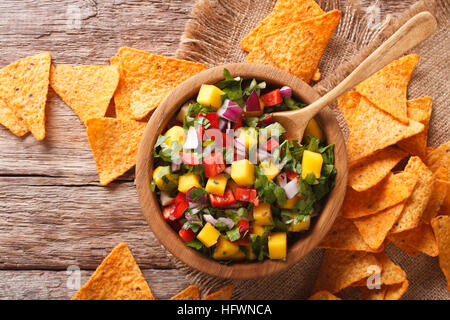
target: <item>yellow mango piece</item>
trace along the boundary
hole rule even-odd
[[[246,253],[245,253],[241,250],[239,248],[239,251],[233,255],[230,259],[236,261],[241,261],[246,259],[247,257]]]
[[[248,117],[257,117],[261,116],[264,112],[264,108],[265,106],[262,100],[260,99],[259,98],[260,104],[260,111],[255,111],[245,112],[245,116]]]
[[[230,259],[239,252],[240,252],[239,246],[221,237],[220,237],[214,249],[213,258],[217,260],[226,260]]]
[[[187,191],[193,187],[201,188],[202,187],[200,183],[200,176],[197,175],[193,173],[187,173],[187,174],[180,176],[178,182],[178,191],[183,193],[187,193]]]
[[[211,106],[214,110],[218,110],[222,105],[222,103],[221,96],[225,94],[222,90],[213,85],[209,85],[203,84],[200,89],[199,93],[197,97],[197,102],[202,105],[207,107]]]
[[[293,209],[293,208],[299,200],[300,198],[298,196],[294,196],[293,198],[287,200],[285,204],[282,206],[280,206],[280,208],[285,209]]]
[[[253,218],[256,224],[261,226],[265,226],[272,225],[273,223],[271,211],[270,204],[266,203],[260,203],[259,205],[254,207],[253,212]]]
[[[320,178],[323,161],[322,155],[320,153],[312,152],[308,150],[305,150],[303,154],[302,165],[302,178],[305,179],[308,175],[308,174],[312,173],[314,174],[316,178]]]
[[[288,227],[288,231],[295,232],[299,232],[309,230],[310,226],[310,218],[308,215],[304,220],[298,223],[295,222],[297,221],[292,222]]]
[[[223,174],[219,174],[218,176],[212,177],[209,178],[206,185],[205,190],[209,193],[220,196],[223,196],[227,185],[228,178]]]
[[[245,145],[246,149],[248,149],[251,147],[256,145],[258,140],[256,129],[252,127],[247,128],[243,128],[238,129],[240,130],[238,139],[241,143]]]
[[[280,169],[274,164],[270,161],[266,160],[267,161],[263,161],[260,165],[261,168],[263,168],[263,173],[269,180],[273,180],[280,172]]]
[[[217,243],[220,236],[220,232],[216,229],[209,223],[206,223],[206,224],[202,229],[197,236],[197,239],[200,241],[208,248],[216,244]]]
[[[234,161],[232,164],[231,172],[231,176],[235,183],[240,186],[248,187],[253,185],[254,183],[255,178],[254,173],[254,165],[249,162],[249,160],[245,159],[244,160]]]
[[[254,224],[252,229],[252,234],[255,234],[262,237],[264,233],[266,233],[267,232],[264,227],[264,226],[258,224]]]
[[[171,170],[169,166],[158,166],[153,172],[153,178],[158,188],[163,191],[168,191],[176,188],[178,181],[177,176],[171,173]]]
[[[323,133],[317,121],[313,118],[314,119],[311,119],[307,126],[305,130],[304,136],[307,142],[309,142],[308,136],[315,137],[322,141],[323,141],[324,137]]]
[[[284,232],[275,232],[270,235],[268,239],[268,245],[269,255],[270,259],[285,259],[287,254],[287,234]]]
[[[173,140],[181,144],[183,144],[184,141],[186,137],[185,135],[185,131],[182,127],[178,126],[174,126],[168,130],[164,135],[164,136],[168,137],[165,141],[164,143],[168,146],[170,147]]]

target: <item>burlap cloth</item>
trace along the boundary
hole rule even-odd
[[[360,62],[413,15],[424,10],[431,11],[438,19],[439,29],[435,34],[412,51],[420,55],[420,61],[412,77],[408,92],[408,99],[412,99],[428,95],[433,98],[433,111],[429,136],[429,145],[434,147],[449,139],[448,103],[449,93],[449,69],[450,51],[448,30],[450,5],[449,0],[425,0],[417,2],[406,11],[398,12],[399,4],[386,7],[382,10],[377,10],[383,2],[371,1],[372,10],[362,9],[357,1],[324,0],[318,2],[324,10],[341,9],[343,16],[339,26],[331,40],[319,66],[322,73],[322,80],[314,86],[322,94],[331,89],[353,70]],[[177,57],[204,63],[209,67],[226,63],[244,61],[247,54],[238,47],[241,39],[269,13],[275,4],[276,0],[197,0],[177,53]],[[294,266],[285,271],[267,278],[243,281],[228,281],[203,274],[191,269],[176,259],[171,257],[175,263],[186,275],[188,280],[207,292],[229,283],[233,284],[236,290],[233,299],[305,299],[309,296],[321,262],[322,250],[316,249]],[[438,259],[421,254],[415,257],[409,256],[391,244],[387,248],[387,254],[406,271],[410,285],[403,299],[450,299],[445,279],[438,265]],[[338,294],[344,298],[357,299],[359,293],[352,288]],[[340,112],[333,106],[338,120],[345,134],[349,133]],[[397,2],[404,5],[408,2],[412,4],[414,0]]]

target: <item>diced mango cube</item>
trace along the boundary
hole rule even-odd
[[[226,260],[230,259],[240,251],[239,246],[221,237],[220,237],[214,249],[213,258],[217,260]]]
[[[185,131],[182,127],[178,126],[174,126],[168,130],[164,135],[164,136],[168,137],[164,142],[166,145],[170,147],[172,142],[173,141],[183,144],[184,141],[186,137]]]
[[[260,165],[261,168],[263,168],[263,173],[269,180],[273,180],[280,172],[280,170],[272,161],[264,160]]]
[[[269,255],[270,259],[285,259],[287,254],[287,234],[284,232],[275,232],[270,235],[268,239],[268,247]]]
[[[258,224],[254,224],[252,229],[252,234],[254,234],[262,237],[267,231],[265,230],[264,226]]]
[[[171,173],[171,170],[169,166],[158,166],[153,172],[153,178],[157,187],[162,191],[166,191],[175,190],[177,186],[178,180],[177,176]]]
[[[323,161],[323,157],[320,153],[312,152],[308,150],[305,150],[303,154],[302,165],[302,178],[305,179],[310,173],[314,174],[316,178],[320,178]]]
[[[220,232],[216,229],[210,223],[206,223],[206,224],[202,229],[197,236],[198,241],[199,240],[208,248],[216,244],[217,243],[220,236]]]
[[[259,98],[260,104],[260,111],[253,111],[247,112],[246,110],[245,115],[247,117],[256,117],[261,116],[264,112],[264,108],[265,106],[262,100],[260,99]]]
[[[178,182],[178,191],[182,192],[183,193],[187,193],[187,191],[193,187],[201,188],[202,187],[200,183],[200,176],[197,175],[193,173],[187,173],[187,174],[180,176]]]
[[[206,185],[205,190],[209,193],[220,196],[223,196],[227,185],[228,178],[223,174],[219,174],[218,176],[212,177],[209,178]]]
[[[247,128],[243,127],[238,130],[240,130],[238,140],[243,144],[244,144],[246,149],[248,149],[251,147],[256,145],[258,140],[258,136],[255,128],[251,127]]]
[[[222,105],[222,101],[221,96],[225,94],[224,92],[217,87],[213,85],[211,85],[203,84],[200,89],[197,99],[197,102],[202,105],[207,107],[211,106],[214,110],[218,110]]]
[[[255,178],[254,173],[254,165],[250,163],[248,159],[242,159],[244,160],[235,161],[232,163],[231,174],[232,179],[240,186],[248,187],[253,185],[254,183]]]
[[[260,203],[259,205],[254,207],[253,212],[253,218],[256,224],[261,226],[265,226],[272,225],[273,223],[270,205],[269,203]]]
[[[304,136],[307,142],[308,140],[309,142],[308,136],[315,137],[319,139],[319,140],[323,140],[324,138],[323,132],[322,131],[317,121],[313,118],[314,119],[311,119],[307,126],[305,130]]]
[[[234,261],[241,261],[246,259],[247,257],[246,253],[245,253],[241,250],[239,248],[239,251],[233,255],[233,256],[229,258]]]
[[[310,226],[310,217],[308,216],[306,216],[302,221],[298,222],[295,220],[289,225],[288,230],[288,231],[295,232],[299,232],[309,230]]]
[[[293,198],[287,200],[285,204],[282,206],[280,206],[280,208],[285,209],[293,209],[296,204],[299,200],[300,198],[298,196],[294,196]]]

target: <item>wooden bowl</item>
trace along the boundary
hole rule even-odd
[[[164,246],[176,257],[194,269],[215,276],[232,279],[248,279],[267,276],[283,270],[298,262],[316,246],[329,230],[338,214],[342,205],[346,190],[347,178],[347,157],[344,139],[337,122],[331,110],[327,108],[318,115],[317,119],[327,138],[328,143],[335,144],[335,164],[337,168],[337,174],[334,188],[328,197],[327,202],[320,216],[313,221],[312,229],[289,247],[286,261],[267,260],[259,262],[222,264],[202,254],[191,248],[186,247],[179,236],[164,219],[156,195],[151,190],[150,186],[153,172],[153,160],[152,151],[158,137],[165,129],[170,119],[172,119],[182,105],[189,100],[196,97],[202,84],[213,84],[224,79],[223,69],[227,68],[233,76],[239,76],[245,79],[252,78],[265,81],[274,87],[289,86],[293,89],[294,96],[309,104],[320,97],[318,93],[304,82],[286,72],[273,67],[255,64],[240,63],[215,67],[202,72],[184,82],[172,91],[155,111],[147,126],[140,145],[137,163],[136,180],[138,194],[143,213],[152,231]]]

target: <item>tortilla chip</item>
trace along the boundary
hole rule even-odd
[[[23,121],[18,117],[13,109],[8,106],[4,100],[0,98],[0,124],[4,126],[10,130],[14,134],[19,137],[23,136],[29,131]]]
[[[384,300],[400,300],[408,288],[409,287],[409,283],[408,281],[404,281],[404,282],[400,284],[396,284],[388,286],[387,285],[387,289]]]
[[[369,101],[365,97],[361,97],[360,102],[352,118],[351,132],[346,144],[348,152],[349,161],[351,165],[355,162],[363,158],[370,156],[376,152],[394,144],[402,140],[417,134],[424,130],[424,125],[418,122],[411,120],[409,125],[402,124],[390,115],[376,107]]]
[[[20,119],[37,140],[43,140],[46,134],[45,127],[45,111],[48,89],[51,60],[51,56],[49,52],[45,52],[19,60],[7,66],[0,70],[0,95],[10,110],[14,111],[18,119]]]
[[[389,232],[393,226],[400,216],[402,212],[405,205],[405,201],[399,204],[375,214],[353,220],[355,225],[362,237],[365,242],[372,250],[378,250],[383,244]]]
[[[426,149],[427,145],[429,124],[431,116],[432,110],[432,98],[428,96],[414,100],[407,101],[408,111],[408,118],[415,121],[422,123],[424,126],[424,131],[416,135],[406,139],[398,142],[398,146],[408,152],[409,154],[418,156],[425,160],[427,152]]]
[[[87,121],[87,133],[89,141],[94,157],[99,175],[101,185],[106,185],[132,168],[136,163],[139,144],[147,123],[130,120],[122,120],[111,118],[99,118],[97,119],[91,119]]]
[[[128,247],[124,242],[115,247],[112,251],[103,261],[88,281],[72,298],[72,300],[153,300],[155,299],[132,254]]]
[[[411,173],[416,177],[418,177],[418,182],[411,196],[407,201],[404,209],[399,219],[395,224],[390,233],[397,233],[416,228],[421,222],[422,216],[427,206],[433,190],[435,181],[432,173],[421,160],[420,158],[415,156],[410,158],[409,162],[405,168],[405,172]]]
[[[319,291],[311,296],[308,300],[343,300],[327,291]]]
[[[388,235],[388,239],[392,242],[398,247],[403,249],[406,244],[407,249],[403,251],[408,253],[408,249],[411,248],[415,250],[426,254],[430,256],[435,257],[439,254],[438,246],[432,229],[430,225],[426,224],[421,224],[419,227],[399,233],[392,234]]]
[[[391,115],[405,124],[409,123],[407,111],[407,88],[413,71],[419,59],[418,55],[414,54],[410,54],[392,62],[388,65],[355,87],[355,89],[377,107]]]
[[[311,80],[317,82],[321,79],[321,73],[319,69],[316,69],[316,70]]]
[[[291,23],[299,22],[303,20],[322,15],[324,12],[314,0],[278,0],[273,11],[273,12],[260,22],[258,26],[254,29],[242,40],[240,45],[242,49],[248,52],[252,51],[257,44],[258,38],[263,35],[286,27]]]
[[[74,111],[85,124],[90,119],[104,117],[112,97],[117,87],[119,80],[119,74],[117,66],[80,66],[59,65],[51,68],[50,83],[52,87],[55,91],[68,106],[74,110]]]
[[[192,285],[187,288],[170,299],[171,300],[200,300],[200,294],[198,286]]]
[[[340,10],[333,10],[323,15],[295,23],[290,23],[287,27],[276,30],[270,33],[264,34],[258,36],[258,43],[247,58],[247,62],[260,63],[266,63],[269,59],[271,65],[273,63],[279,68],[289,72],[306,82],[309,83],[317,69],[319,61],[327,45],[329,39],[333,33],[339,22],[341,15]]]
[[[431,220],[437,215],[446,198],[448,191],[450,187],[450,181],[447,181],[448,172],[445,168],[441,168],[435,172],[434,176],[435,182],[432,193],[429,200],[424,212],[422,216],[422,222],[429,224]]]
[[[355,191],[351,188],[348,188],[346,196],[344,200],[343,209],[343,215],[345,218],[354,219],[363,217],[377,213],[394,206],[408,199],[411,195],[417,182],[417,176],[408,172],[402,172],[398,174],[390,173],[385,179],[374,187],[364,192],[359,192]]]
[[[370,289],[366,287],[360,287],[361,292],[362,300],[384,300],[387,289],[387,287],[385,286],[383,286],[379,289]]]
[[[184,81],[193,76],[206,69],[205,65],[188,61],[164,57],[147,52],[125,47],[119,48],[119,59],[112,58],[111,65],[120,64],[120,80],[117,92],[114,97],[116,108],[116,114],[119,119],[132,120],[139,120],[143,118],[160,104],[167,94]]]
[[[326,250],[323,256],[322,264],[319,271],[313,290],[313,293],[324,290],[334,294],[352,285],[352,284],[368,277],[374,273],[373,266],[377,266],[381,269],[382,267],[373,254],[359,251],[327,250]]]
[[[450,216],[438,216],[431,221],[431,225],[434,231],[437,240],[439,251],[439,263],[442,270],[447,280],[448,284],[448,290],[450,291]]]
[[[364,251],[367,252],[377,252],[379,248],[376,248],[376,250],[370,248],[363,239],[360,234],[351,220],[346,219],[341,216],[338,216],[335,221],[335,222],[330,230],[317,247],[322,248],[340,250]]]
[[[353,116],[355,113],[360,102],[361,96],[358,92],[352,91],[351,91],[342,95],[337,99],[339,108],[343,114],[344,117],[348,127],[349,127],[350,131],[352,130],[353,122]]]
[[[348,184],[355,190],[359,192],[365,191],[373,187],[383,180],[389,173],[401,160],[407,156],[405,152],[398,148],[394,147],[389,147],[369,157],[363,159],[351,167],[349,171]]]
[[[450,141],[448,141],[432,151],[427,154],[427,157],[426,162],[429,167],[431,171],[435,172],[436,171],[440,168],[446,168],[449,173],[450,171]]]
[[[234,290],[233,286],[230,285],[223,288],[218,291],[211,294],[210,294],[202,299],[203,300],[230,300]]]

